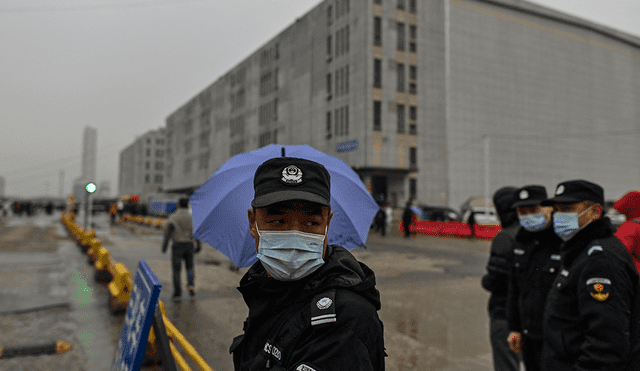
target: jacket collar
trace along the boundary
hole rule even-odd
[[[608,218],[601,218],[592,222],[579,232],[571,239],[565,242],[561,246],[561,251],[562,259],[565,265],[570,265],[580,253],[590,246],[593,241],[597,239],[609,237],[613,234],[613,229]]]

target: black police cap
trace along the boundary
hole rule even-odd
[[[543,201],[547,199],[547,195],[546,188],[540,185],[527,185],[517,190],[516,195],[518,200],[514,205],[516,208],[521,207],[527,207],[538,206]]]
[[[555,204],[571,204],[586,201],[591,201],[603,205],[604,203],[604,192],[602,187],[596,184],[583,180],[572,180],[560,183],[556,188],[555,196],[546,200],[541,203],[542,206],[551,206]]]
[[[258,167],[254,176],[254,198],[251,204],[253,208],[265,207],[275,203],[292,200],[302,200],[314,202],[326,206],[330,206],[330,175],[324,166],[316,162],[304,159],[289,157],[278,157],[266,161]]]

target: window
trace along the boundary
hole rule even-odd
[[[374,101],[373,112],[374,119],[373,122],[373,129],[374,131],[378,131],[382,130],[381,125],[381,102],[379,101]]]
[[[150,163],[148,160],[145,164],[145,169],[148,169],[146,170],[150,169]]]
[[[404,92],[405,90],[405,65],[403,64],[397,64],[397,69],[396,67],[397,75],[397,91],[400,92]]]
[[[332,7],[330,4],[327,8],[327,26],[330,26],[332,23]]]
[[[330,139],[332,136],[332,130],[331,115],[331,111],[327,111],[326,116],[326,139]]]
[[[401,22],[397,22],[397,50],[405,51],[405,24]]]
[[[164,166],[163,162],[156,162],[155,165],[155,170],[161,171],[162,169],[163,171]]]
[[[409,27],[410,39],[414,39],[413,40],[417,39],[417,26],[415,25],[410,25]]]
[[[349,92],[349,65],[347,65],[345,69],[345,93],[348,94]]]
[[[279,59],[279,44],[277,41],[275,44],[275,59]]]
[[[192,144],[193,140],[191,139],[184,141],[185,153],[190,153],[192,148]]]
[[[410,80],[417,80],[417,66],[411,65],[410,68],[410,72],[409,70],[410,76]]]
[[[409,51],[413,53],[415,53],[417,51],[417,47],[415,42],[409,42]]]
[[[145,177],[145,183],[149,183],[150,179],[150,175],[148,174],[146,174]]]
[[[211,131],[205,131],[200,134],[200,147],[208,147],[209,145],[209,140]]]
[[[148,158],[151,154],[151,150],[152,149],[148,148],[146,150],[146,155]]]
[[[374,17],[374,45],[379,46],[383,45],[382,44],[382,22],[381,17]]]
[[[193,124],[191,120],[187,121],[186,121],[184,125],[184,132],[188,134],[189,133],[191,132],[193,128]]]
[[[417,107],[415,106],[410,106],[409,119],[413,121],[416,121],[417,119]]]
[[[151,138],[146,138],[146,144],[151,144]]]
[[[201,127],[208,127],[210,124],[210,112],[206,111],[208,112],[205,112],[201,115],[200,122]]]
[[[347,106],[345,106],[345,135],[349,135],[349,107]]]
[[[199,170],[204,170],[208,169],[209,165],[209,152],[208,152],[201,154],[199,157]]]
[[[418,12],[417,11],[417,0],[409,0],[409,12],[414,13]]]
[[[187,159],[185,160],[184,169],[184,173],[187,174],[191,172],[192,168],[192,159]]]
[[[275,123],[278,119],[278,98],[275,98],[273,104],[273,120]]]
[[[163,176],[159,174],[158,174],[156,175],[155,176],[155,183],[162,183],[163,179],[162,180]]]
[[[328,60],[331,60],[332,54],[332,36],[330,35],[328,36],[327,37],[327,56]]]
[[[417,84],[415,83],[410,83],[409,86],[409,93],[412,94],[417,94]]]
[[[347,24],[345,31],[345,52],[348,53],[349,51],[349,37],[350,33],[349,31],[349,27]]]
[[[397,132],[400,133],[404,133],[405,131],[405,106],[403,105],[397,105]]]
[[[409,159],[409,163],[411,168],[413,168],[417,167],[417,149],[416,147],[412,147],[410,148]]]
[[[273,80],[274,85],[274,89],[276,92],[279,88],[279,85],[278,80],[279,70],[276,68],[274,72],[274,82]]]
[[[165,142],[164,139],[156,139],[156,145],[164,145]]]
[[[334,127],[335,125],[334,131],[337,137],[340,133],[340,122],[339,109],[335,109],[334,112]]]
[[[381,88],[382,83],[381,82],[382,78],[381,73],[382,75],[382,60],[378,59],[374,59],[374,66],[373,87],[376,88]]]
[[[415,199],[417,195],[417,179],[411,178],[410,181],[409,186],[409,190],[410,198]]]
[[[405,8],[405,0],[397,0],[397,9],[399,9],[404,10]]]
[[[156,157],[162,157],[164,155],[164,151],[162,150],[156,150]]]
[[[339,76],[341,71],[339,68],[335,73],[335,85],[336,95],[337,97],[340,96],[341,92],[340,90],[341,86],[340,87]]]
[[[382,0],[374,0],[374,3],[377,4],[382,4]]]
[[[327,99],[330,100],[332,96],[332,89],[331,85],[332,81],[332,76],[330,72],[329,74],[328,72],[326,81],[327,87]]]

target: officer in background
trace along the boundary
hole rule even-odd
[[[268,160],[259,166],[254,177],[255,196],[248,211],[250,232],[255,241],[258,260],[241,279],[239,289],[250,311],[243,327],[244,334],[235,338],[230,348],[236,370],[352,371],[384,371],[384,342],[383,329],[377,313],[381,306],[379,293],[375,286],[375,276],[372,270],[358,261],[344,247],[327,244],[327,234],[333,214],[330,209],[330,175],[324,166],[313,161],[289,157],[280,157]]]
[[[178,209],[170,216],[165,231],[162,252],[165,253],[170,240],[172,240],[172,260],[173,286],[174,290],[173,299],[177,303],[181,298],[181,272],[182,262],[184,259],[187,273],[188,289],[191,296],[195,296],[195,287],[194,283],[195,279],[194,256],[194,252],[197,253],[201,250],[201,242],[193,237],[193,223],[192,216],[188,210],[189,198],[181,198],[178,205]],[[195,242],[195,251],[194,248],[194,240]]]
[[[552,225],[552,214],[553,208],[549,206],[544,207],[539,204],[547,198],[546,188],[539,185],[529,185],[519,189],[517,193],[519,201],[515,203],[519,220],[520,228],[515,237],[515,247],[513,251],[513,267],[509,283],[509,293],[507,303],[507,318],[510,331],[508,341],[511,349],[517,353],[522,351],[522,358],[526,371],[537,371],[541,370],[540,361],[543,345],[543,315],[547,295],[559,270],[561,257],[560,252],[560,239],[554,232]]]
[[[493,362],[495,371],[519,371],[520,356],[511,350],[507,340],[509,332],[506,315],[506,305],[508,290],[509,276],[511,272],[512,259],[515,246],[515,236],[519,229],[517,214],[514,205],[517,200],[515,187],[502,187],[494,193],[493,201],[503,229],[494,237],[491,246],[490,256],[487,266],[487,273],[482,279],[482,287],[491,293],[488,306],[490,321],[490,337],[493,354]]]
[[[640,343],[639,339],[640,301],[640,285],[638,275],[630,256],[623,244],[613,235],[614,231],[608,218],[603,218],[604,191],[599,185],[583,180],[574,180],[561,183],[557,186],[554,197],[542,202],[541,206],[554,206],[553,225],[555,233],[565,242],[561,244],[562,267],[549,293],[544,316],[544,346],[542,358],[543,371],[600,370],[623,371],[640,370]]]

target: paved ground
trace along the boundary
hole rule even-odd
[[[376,273],[383,304],[380,315],[385,324],[385,341],[388,355],[387,370],[487,371],[492,369],[490,352],[486,306],[489,295],[480,288],[480,280],[488,254],[490,242],[422,237],[406,240],[395,234],[384,238],[374,234],[369,236],[367,249],[357,249],[352,251],[357,258],[371,267]],[[206,247],[196,257],[196,284],[198,292],[193,301],[186,295],[180,304],[171,303],[171,276],[169,255],[160,253],[161,231],[133,225],[126,228],[109,227],[106,216],[98,216],[95,221],[98,236],[116,261],[124,263],[135,276],[138,261],[144,258],[164,286],[160,297],[166,305],[170,319],[216,371],[229,371],[233,369],[228,347],[232,338],[240,333],[247,311],[240,295],[235,288],[246,269],[232,270],[229,261],[214,249]],[[57,237],[58,250],[54,253],[28,253],[28,265],[3,264],[7,257],[15,260],[18,253],[2,253],[2,237],[0,239],[0,314],[3,310],[5,294],[12,293],[15,303],[37,298],[30,306],[50,296],[50,302],[69,303],[68,310],[57,309],[58,313],[40,311],[41,318],[51,317],[62,323],[74,345],[74,361],[81,370],[109,370],[122,324],[122,316],[110,316],[107,307],[108,294],[105,286],[94,282],[92,269],[79,249],[71,243]],[[6,269],[11,269],[25,277],[45,277],[47,289],[57,295],[19,295],[5,288],[7,280]],[[57,219],[42,216],[31,219],[37,224],[55,226],[57,234],[64,232]],[[43,278],[28,280],[14,280],[14,284],[28,291],[32,282],[42,282]],[[8,224],[22,225],[26,223],[8,220]],[[58,356],[31,357],[30,359],[62,357]],[[14,339],[19,339],[18,332],[13,328]],[[0,346],[9,345],[0,338]],[[0,370],[7,365],[1,359]]]

